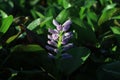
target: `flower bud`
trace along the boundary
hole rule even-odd
[[[69,27],[70,29],[70,24],[72,23],[70,19],[66,21],[62,26],[63,26],[63,30],[64,32],[68,31]]]

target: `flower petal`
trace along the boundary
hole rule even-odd
[[[48,44],[56,47],[57,45],[57,43],[55,41],[51,40],[52,41],[48,40],[47,44],[48,42]]]
[[[48,32],[52,34],[57,34],[58,32],[56,29],[52,30],[53,29],[48,29]]]
[[[64,32],[68,31],[69,27],[70,29],[70,24],[72,23],[70,19],[66,21],[62,26],[63,26],[63,30]]]
[[[52,38],[53,40],[57,40],[58,38],[58,34],[52,34]]]
[[[73,43],[70,43],[64,46],[63,47],[63,51],[65,51],[72,47],[73,47]]]

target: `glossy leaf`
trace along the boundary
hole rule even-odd
[[[29,30],[33,30],[37,27],[40,26],[41,20],[40,18],[39,18],[35,20],[30,23],[27,27]]]

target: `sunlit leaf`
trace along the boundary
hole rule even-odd
[[[3,18],[9,17],[8,16],[4,11],[0,10],[0,14],[2,17]]]
[[[30,23],[27,27],[29,30],[33,30],[38,26],[40,25],[41,21],[41,19],[39,18],[35,20]]]

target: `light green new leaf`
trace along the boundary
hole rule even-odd
[[[27,27],[29,30],[33,30],[38,26],[40,25],[41,21],[41,19],[39,18],[35,20],[30,23]]]
[[[5,18],[9,16],[2,10],[0,10],[0,15],[3,17],[1,18]]]

